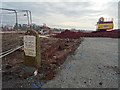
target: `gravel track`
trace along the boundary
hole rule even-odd
[[[85,40],[80,45],[76,51],[73,55],[69,56],[65,62],[58,71],[60,71],[53,80],[50,81],[42,86],[42,88],[117,88],[118,86],[118,75],[120,71],[118,68],[118,39],[110,38],[85,38]]]

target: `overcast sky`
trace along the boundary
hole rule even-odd
[[[2,2],[2,7],[4,8],[21,9],[27,9],[31,11],[32,13],[32,17],[33,23],[38,24],[36,25],[41,25],[44,23],[45,23],[49,26],[53,28],[68,28],[85,29],[90,29],[95,30],[96,27],[95,26],[96,23],[100,17],[111,18],[115,19],[114,20],[115,28],[119,27],[118,26],[118,0],[112,0],[114,1],[108,0],[89,0],[86,2],[87,1],[81,2]],[[27,23],[27,21],[26,17],[23,16],[24,13],[20,13],[18,19],[19,17],[19,23],[23,23],[23,22]],[[3,22],[7,22],[11,21],[11,23],[15,21],[10,20],[10,14],[8,18],[4,18]],[[11,17],[12,19],[12,16]]]

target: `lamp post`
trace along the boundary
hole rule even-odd
[[[31,29],[32,21],[31,11],[29,10],[21,10],[22,12],[26,12],[27,17],[28,21],[28,27],[29,25]]]

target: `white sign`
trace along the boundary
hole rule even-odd
[[[36,37],[35,36],[25,35],[24,38],[24,51],[26,56],[30,56],[35,57],[36,55]]]

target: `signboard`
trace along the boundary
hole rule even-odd
[[[27,31],[24,36],[24,65],[32,67],[39,68],[41,67],[41,53],[40,40],[38,32],[34,30],[30,29],[28,30]]]
[[[30,56],[35,57],[36,55],[36,37],[35,36],[25,35],[24,38],[24,51],[26,56]]]

